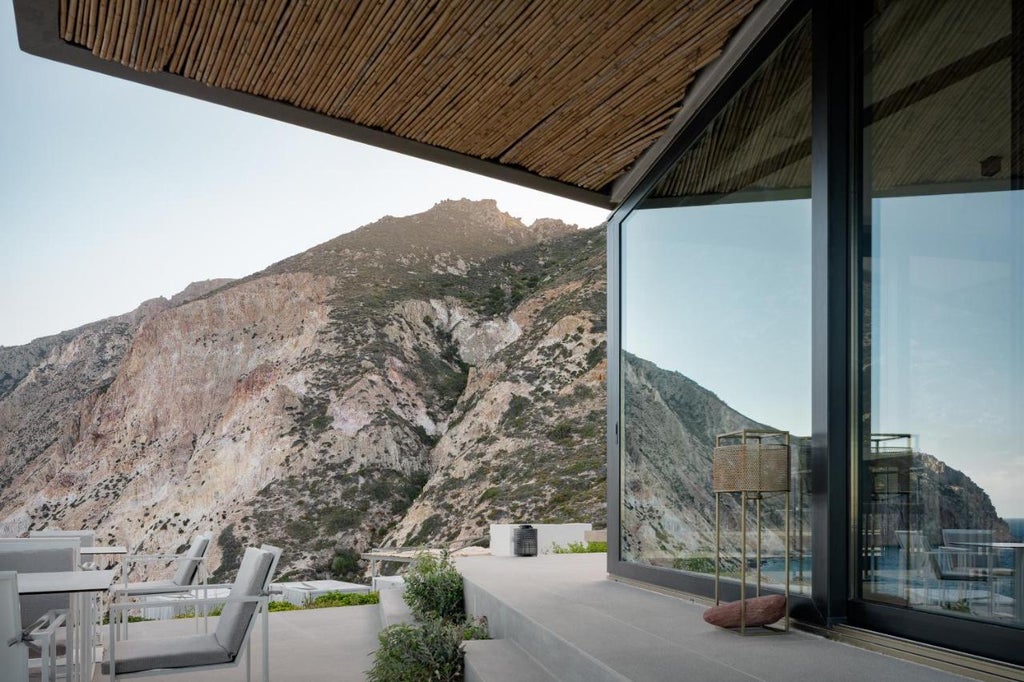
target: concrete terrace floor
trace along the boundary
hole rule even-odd
[[[365,673],[372,665],[372,654],[378,646],[377,636],[380,629],[380,616],[376,605],[367,605],[270,613],[270,679],[275,682],[300,682],[326,680],[333,682],[361,682],[366,679]],[[154,679],[168,682],[242,682],[246,679],[244,657],[238,666],[211,671],[168,674]],[[193,620],[184,619],[131,624],[130,638],[144,638],[195,634]],[[262,633],[259,619],[253,632],[252,681],[257,682],[262,679]],[[101,675],[97,664],[93,682],[104,682],[110,678]],[[217,618],[211,618],[209,625],[211,633],[216,626]]]
[[[902,682],[928,682],[966,679],[953,674],[801,632],[772,636],[742,637],[706,624],[701,617],[706,607],[677,597],[608,579],[605,554],[462,558],[456,562],[466,581],[467,611],[488,616],[492,637],[512,640],[541,668],[532,679],[566,682],[655,682],[681,680],[720,681],[767,680],[786,682],[829,680],[898,680]],[[502,664],[486,666],[488,641],[474,644],[472,654],[481,656],[481,669],[500,669]],[[517,679],[499,674],[492,679]]]
[[[476,557],[456,560],[466,582],[467,608],[474,615],[487,614],[494,640],[468,643],[467,677],[477,682],[670,682],[678,680],[727,681],[898,680],[902,682],[925,682],[966,679],[949,673],[800,632],[785,635],[742,638],[702,622],[705,607],[682,598],[610,580],[605,569],[605,554],[522,557]],[[271,680],[275,682],[311,681],[352,682],[365,680],[382,622],[377,605],[270,613]],[[131,638],[189,635],[195,632],[191,619],[132,624]],[[237,667],[211,671],[170,674],[159,678],[171,682],[240,682],[246,679],[244,661]],[[253,681],[261,680],[261,634],[258,624],[253,633]],[[94,682],[106,680],[96,667]],[[211,632],[217,619],[210,618]]]

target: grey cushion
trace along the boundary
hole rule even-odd
[[[189,585],[194,581],[199,567],[200,561],[205,555],[209,541],[208,537],[202,536],[195,538],[184,558],[179,560],[177,571],[172,579],[174,583],[180,586]]]
[[[247,548],[227,602],[221,614],[215,634],[218,642],[228,651],[232,658],[238,654],[246,631],[257,606],[257,602],[231,602],[230,598],[257,596],[261,594],[268,580],[273,557],[272,553],[253,548]]]
[[[213,634],[176,637],[128,640],[117,642],[114,650],[115,660],[115,673],[120,674],[165,668],[178,668],[231,662],[233,658],[218,643]],[[102,671],[104,675],[109,675],[109,656],[102,662]]]
[[[134,596],[156,594],[179,593],[189,592],[191,586],[184,586],[178,585],[170,580],[157,580],[159,581],[137,582],[131,582],[126,585],[122,584],[116,584],[111,587],[111,592],[118,596]]]
[[[17,549],[13,547],[1,547],[0,552],[0,570],[28,573],[58,571],[74,570],[74,551],[71,547],[49,548]],[[20,599],[22,621],[23,627],[27,627],[50,610],[65,610],[69,608],[69,597],[65,595],[39,594],[41,595],[23,595]]]

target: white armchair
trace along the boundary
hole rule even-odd
[[[117,603],[111,606],[112,613],[108,645],[109,658],[102,666],[103,675],[109,675],[110,682],[134,676],[202,670],[238,665],[240,651],[246,650],[246,679],[251,681],[251,633],[258,614],[262,613],[263,682],[269,682],[269,645],[268,592],[281,552],[280,548],[264,545],[261,549],[247,548],[228,598],[187,600],[183,602],[198,607],[216,603],[225,604],[215,631],[209,634],[117,641],[113,614],[126,609],[146,608],[147,602]]]

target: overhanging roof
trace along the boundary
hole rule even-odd
[[[723,47],[736,60],[757,29],[736,47],[738,29],[759,0],[543,0],[411,2],[356,0],[195,0],[160,3],[144,0],[15,0],[20,46],[29,53],[604,206],[617,204],[622,182],[658,150],[656,143],[677,121],[709,72],[721,67]],[[762,0],[758,13],[771,17],[785,0]]]

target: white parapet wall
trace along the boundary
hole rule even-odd
[[[538,530],[538,554],[550,554],[555,544],[564,547],[571,543],[582,543],[585,539],[585,533],[592,530],[592,523],[569,523],[565,524],[529,524]],[[490,549],[492,554],[496,556],[514,556],[513,539],[514,530],[521,524],[490,524]]]
[[[348,593],[367,593],[371,590],[370,586],[334,580],[314,580],[303,582],[292,582],[274,583],[270,586],[275,593],[271,600],[287,601],[296,606],[305,606],[320,596],[333,592]]]

